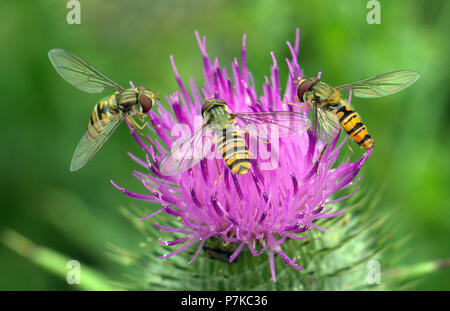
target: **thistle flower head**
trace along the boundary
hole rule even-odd
[[[247,248],[253,256],[268,254],[273,281],[276,282],[274,254],[278,254],[285,263],[298,270],[303,269],[283,251],[283,243],[288,239],[300,240],[307,239],[309,230],[327,230],[316,225],[314,221],[321,218],[331,218],[342,214],[345,210],[333,210],[333,204],[350,196],[331,199],[334,193],[358,182],[355,178],[371,151],[355,162],[335,163],[346,140],[338,144],[339,134],[326,148],[309,130],[289,137],[280,138],[277,148],[277,164],[273,169],[263,169],[264,161],[260,161],[259,154],[251,160],[252,166],[246,175],[234,175],[223,161],[212,158],[202,159],[197,165],[175,176],[162,176],[159,165],[161,158],[170,148],[174,140],[171,136],[171,131],[175,124],[186,124],[192,132],[196,126],[193,120],[199,116],[202,108],[202,98],[222,98],[232,112],[287,111],[307,112],[307,108],[301,108],[286,104],[296,102],[297,78],[304,76],[297,61],[299,45],[299,32],[297,29],[295,46],[287,42],[291,56],[286,62],[289,72],[284,94],[281,90],[278,65],[275,55],[271,53],[273,63],[263,85],[263,93],[258,95],[251,72],[247,69],[246,48],[246,38],[244,34],[240,63],[235,57],[230,72],[221,67],[217,58],[213,60],[207,55],[205,39],[196,34],[203,58],[204,85],[200,91],[192,78],[186,86],[179,74],[172,56],[171,60],[179,90],[165,97],[173,110],[173,114],[160,104],[153,105],[157,111],[148,112],[158,139],[142,138],[130,127],[133,136],[146,153],[145,160],[130,154],[131,158],[142,166],[142,171],[136,171],[132,174],[149,190],[146,194],[134,193],[114,184],[119,190],[136,199],[160,204],[162,208],[140,220],[145,220],[160,212],[179,219],[180,226],[175,228],[152,223],[165,232],[182,234],[184,237],[169,241],[159,241],[163,244],[177,248],[163,257],[167,258],[193,247],[195,251],[190,263],[195,259],[209,238],[218,238],[235,248],[228,261],[233,262],[241,251]],[[222,173],[221,181],[217,183],[219,176],[217,162]],[[357,191],[358,186],[350,195]]]

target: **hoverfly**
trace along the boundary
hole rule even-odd
[[[351,109],[341,97],[340,90],[351,90],[353,95],[364,98],[373,98],[385,96],[398,92],[408,87],[420,78],[420,74],[414,71],[401,70],[382,74],[369,78],[348,84],[343,85],[335,88],[324,82],[316,78],[300,79],[297,91],[299,100],[310,103],[313,107],[313,130],[317,138],[326,143],[333,139],[341,127],[346,131],[350,138],[360,145],[361,148],[368,149],[373,147],[374,142],[358,115]]]
[[[140,86],[137,88],[125,89],[79,57],[69,52],[62,49],[52,49],[48,53],[51,62],[61,77],[74,86],[83,91],[89,93],[100,93],[106,88],[115,90],[113,95],[103,98],[96,104],[91,115],[87,130],[77,146],[70,165],[70,170],[75,171],[79,169],[92,159],[105,143],[114,131],[125,118],[134,126],[138,126],[136,121],[131,117],[135,115],[139,118],[151,109],[156,99],[155,94],[144,87]]]
[[[253,134],[247,129],[253,126],[267,125],[273,125],[277,127],[279,137],[289,136],[303,131],[310,127],[311,123],[308,117],[302,113],[286,111],[264,112],[254,112],[232,113],[224,100],[212,98],[205,101],[202,105],[201,112],[205,122],[202,126],[190,134],[174,143],[170,152],[166,153],[160,161],[160,173],[167,176],[178,174],[190,168],[204,158],[211,150],[212,145],[215,144],[216,162],[219,173],[219,181],[221,175],[217,159],[217,152],[221,152],[224,161],[234,174],[246,174],[249,170],[251,165],[248,147],[244,138],[244,133]],[[267,132],[264,132],[264,127],[260,127],[257,139],[263,140],[268,137]],[[237,119],[246,124],[245,128],[240,128],[237,123]],[[202,148],[196,155],[199,146],[206,146],[210,148]],[[207,128],[211,130],[208,134]]]

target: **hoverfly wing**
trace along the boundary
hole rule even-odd
[[[313,121],[312,128],[315,135],[317,139],[325,143],[330,142],[339,132],[341,127],[338,118],[335,113],[323,110],[314,106],[313,115]]]
[[[101,148],[119,125],[125,118],[125,114],[119,114],[112,117],[112,118],[100,120],[95,123],[95,127],[101,129],[99,133],[93,134],[89,128],[81,139],[75,150],[70,166],[70,171],[74,171],[78,170],[91,160],[95,155]]]
[[[282,111],[277,111],[273,112],[260,112],[238,113],[234,113],[231,115],[244,123],[248,129],[251,135],[252,131],[260,138],[265,139],[270,138],[272,127],[271,125],[275,125],[279,137],[283,137],[293,135],[297,133],[300,133],[309,128],[311,125],[310,119],[304,114],[298,112]]]
[[[48,52],[49,58],[56,71],[68,82],[82,91],[90,93],[100,93],[106,88],[119,90],[123,89],[122,87],[110,79],[108,77],[79,57],[69,52],[62,49],[53,49]]]
[[[162,175],[169,176],[179,174],[192,167],[205,157],[211,150],[212,145],[215,141],[215,136],[208,132],[209,125],[204,125],[185,137],[181,138],[173,143],[170,151],[163,156],[159,163],[159,170]]]
[[[351,89],[354,96],[365,98],[373,98],[385,96],[396,93],[410,86],[420,78],[420,74],[414,71],[402,70],[382,74],[369,78],[348,84],[337,87],[338,90],[347,89]]]

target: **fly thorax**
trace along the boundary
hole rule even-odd
[[[130,107],[138,103],[138,95],[139,93],[132,89],[128,89],[120,92],[116,95],[116,101],[118,105],[119,106],[126,107]]]
[[[328,103],[330,108],[336,109],[339,105],[340,107],[341,99],[341,95],[339,91],[333,88],[333,92],[334,91],[327,99],[327,103]]]
[[[327,101],[321,101],[318,105],[319,108],[326,111],[331,111],[335,112],[341,108],[343,106],[339,103],[330,103]]]
[[[335,111],[339,110],[342,106],[342,101],[340,93],[336,90],[333,94],[328,97],[324,104],[324,109],[330,110],[331,111]]]
[[[139,105],[138,96],[139,92],[136,91],[132,89],[128,89],[121,92],[116,95],[116,101],[118,106],[121,111],[125,113],[129,113],[133,114],[142,111],[142,108],[140,104]]]
[[[205,111],[204,115],[205,121],[209,123],[210,124],[216,124],[221,127],[226,125],[232,123],[231,113],[230,112],[226,106],[218,105],[210,108],[209,110]]]
[[[130,115],[133,115],[137,113],[141,113],[142,111],[142,107],[136,102],[126,102],[128,103],[123,103],[119,105],[118,104],[118,109],[123,113]]]

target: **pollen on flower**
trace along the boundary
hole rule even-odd
[[[141,166],[142,171],[134,171],[133,176],[140,180],[148,192],[144,194],[132,192],[113,183],[116,188],[131,197],[139,200],[160,204],[161,208],[144,217],[139,221],[147,221],[156,214],[162,213],[179,220],[179,227],[169,227],[153,222],[161,231],[184,236],[171,241],[158,240],[163,245],[180,247],[159,258],[168,258],[195,246],[196,250],[189,263],[193,262],[208,239],[215,238],[236,246],[228,261],[233,262],[246,247],[253,256],[268,255],[271,274],[275,283],[276,277],[274,257],[277,253],[285,263],[295,269],[302,270],[294,258],[290,258],[283,250],[283,244],[287,239],[300,240],[308,239],[308,232],[312,230],[329,231],[316,225],[314,220],[335,217],[342,214],[346,210],[334,210],[331,206],[357,192],[359,186],[349,195],[334,199],[329,199],[338,191],[355,185],[360,179],[353,181],[367,158],[371,153],[371,149],[355,162],[336,163],[340,150],[344,146],[346,139],[338,144],[339,134],[325,149],[324,143],[320,142],[310,130],[288,137],[280,138],[277,152],[278,156],[277,168],[264,170],[258,153],[251,161],[250,171],[243,175],[234,175],[222,159],[206,158],[191,168],[175,176],[164,176],[159,169],[162,156],[170,149],[174,141],[170,134],[173,126],[180,123],[186,125],[191,131],[195,129],[194,119],[199,116],[202,106],[202,98],[222,98],[232,112],[293,111],[306,113],[309,109],[286,104],[296,102],[297,77],[304,77],[297,60],[299,48],[299,30],[297,30],[295,44],[287,43],[291,56],[286,62],[289,73],[283,94],[280,85],[278,64],[274,53],[269,54],[273,63],[263,85],[262,94],[257,94],[252,74],[247,67],[246,50],[246,36],[243,37],[240,63],[235,57],[232,63],[230,72],[221,67],[217,58],[211,59],[206,52],[206,38],[196,35],[202,56],[204,81],[200,89],[192,78],[186,86],[175,65],[174,57],[170,59],[179,90],[165,97],[173,112],[166,110],[162,104],[153,105],[157,111],[148,112],[158,139],[137,135],[133,127],[129,126],[132,135],[146,153],[145,160],[130,154],[131,159]],[[221,181],[217,182],[219,178],[218,166],[221,173]]]

